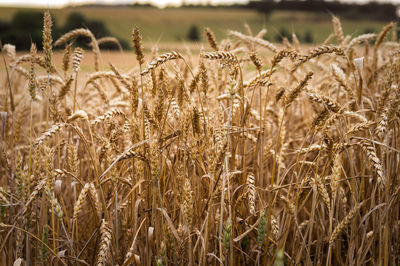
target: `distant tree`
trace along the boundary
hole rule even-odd
[[[63,28],[63,31],[66,32],[79,28],[87,28],[97,37],[103,37],[111,35],[105,24],[101,21],[97,20],[89,20],[84,16],[80,13],[76,12],[71,12],[73,13],[70,13]]]
[[[197,25],[192,25],[189,30],[187,35],[187,39],[191,41],[199,41],[200,39],[199,29],[198,29]]]
[[[87,26],[95,36],[97,38],[101,37],[110,36],[111,34],[111,33],[106,26],[102,21],[94,20],[91,20],[87,21]]]
[[[304,34],[303,41],[306,43],[312,43],[314,42],[313,35],[311,31],[312,30],[306,30]]]
[[[18,11],[14,16],[12,20],[12,29],[8,36],[18,49],[22,49],[26,50],[30,48],[31,43],[35,43],[39,47],[40,47],[42,39],[43,15],[41,12],[35,11]]]
[[[281,28],[277,34],[275,36],[275,41],[279,42],[283,42],[282,41],[285,36],[290,42],[292,38],[292,37],[290,33],[285,29],[287,28]]]
[[[273,0],[264,0],[262,1],[250,1],[247,5],[247,7],[256,9],[259,12],[264,14],[266,18],[268,18],[272,12],[276,9],[278,4]]]
[[[23,29],[28,32],[32,31],[36,31],[42,27],[43,23],[43,16],[42,12],[36,11],[18,11],[14,16],[12,20],[12,23],[14,28],[22,30]]]
[[[43,17],[43,13],[38,11],[18,11],[14,16],[11,23],[0,21],[0,39],[3,44],[8,43],[14,44],[18,50],[29,50],[31,43],[35,43],[39,49],[41,49],[42,43]],[[105,24],[101,21],[95,20],[88,20],[81,14],[77,12],[71,12],[67,18],[65,25],[61,28],[57,27],[56,19],[52,17],[53,21],[52,34],[54,40],[58,39],[62,34],[78,28],[87,28],[93,33],[96,38],[99,38],[107,36],[111,36],[111,32],[107,28]],[[87,48],[90,41],[87,37],[79,37],[74,40],[76,45]],[[107,43],[101,46],[102,48],[113,49],[117,49],[119,48],[115,45]],[[125,41],[119,41],[124,49],[129,48],[129,44]]]
[[[65,33],[78,28],[87,28],[93,33],[96,38],[106,37],[111,35],[111,33],[103,22],[98,20],[89,20],[84,16],[80,13],[76,12],[71,12],[68,17],[62,31]],[[79,37],[74,40],[77,46],[88,48],[89,41],[87,37]],[[104,44],[102,47],[109,49],[117,49],[116,45]],[[124,43],[123,46],[127,46]]]
[[[12,43],[14,44],[16,42],[12,42],[9,35],[10,35],[12,27],[11,28],[11,24],[8,23],[3,21],[0,21],[0,41],[3,43],[1,44]]]
[[[43,13],[38,11],[31,11],[23,10],[15,13],[10,23],[0,22],[0,38],[3,44],[8,43],[14,44],[17,50],[29,50],[32,42],[36,44],[38,49],[41,49],[42,45],[43,16]],[[53,38],[57,38],[59,36],[58,32],[59,32],[56,21],[54,17],[52,17],[53,23],[52,30],[52,34]]]
[[[11,29],[11,25],[9,23],[2,21],[0,21],[0,33],[7,31]]]
[[[64,26],[63,29],[64,32],[67,32],[78,28],[87,27],[87,21],[85,17],[80,13],[76,12],[73,12],[69,14],[67,18]]]
[[[41,48],[42,38],[43,18],[43,14],[38,11],[17,11],[10,22],[12,23],[0,22],[0,38],[3,44],[8,43],[14,44],[18,50],[29,50],[31,43],[35,43],[39,49]]]

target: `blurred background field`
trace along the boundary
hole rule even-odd
[[[216,38],[220,40],[226,37],[228,29],[242,31],[244,23],[248,24],[255,34],[263,28],[269,30],[264,38],[273,42],[281,42],[282,38],[287,37],[290,41],[292,33],[296,33],[302,43],[322,43],[332,31],[331,14],[327,9],[320,12],[310,11],[272,10],[265,12],[260,12],[255,9],[246,6],[200,7],[193,7],[169,8],[161,9],[154,7],[136,6],[87,6],[69,7],[50,10],[55,22],[55,39],[72,29],[80,27],[89,28],[98,37],[109,35],[118,38],[125,49],[130,48],[130,39],[132,27],[137,24],[143,33],[143,40],[150,47],[156,43],[161,49],[173,47],[177,44],[182,45],[193,46],[197,50],[204,40],[203,31],[204,27],[208,27],[215,32]],[[26,50],[30,44],[29,39],[40,40],[42,24],[41,18],[43,9],[34,9],[1,7],[0,12],[0,38],[4,44],[9,40],[14,41],[18,49]],[[354,36],[369,32],[377,32],[391,19],[389,15],[386,22],[384,18],[374,19],[369,15],[362,16],[358,15],[352,16],[347,15],[341,18],[344,34]],[[24,40],[18,41],[21,34]],[[117,48],[112,46],[106,48]]]
[[[218,41],[226,39],[229,29],[246,33],[245,25],[247,23],[255,36],[262,29],[268,30],[263,39],[279,44],[285,37],[292,42],[292,33],[296,34],[304,49],[308,49],[312,44],[321,43],[332,33],[332,12],[328,9],[316,7],[316,3],[328,3],[330,2],[308,0],[317,10],[302,10],[305,8],[280,6],[274,1],[257,1],[239,5],[211,6],[187,6],[160,8],[154,6],[134,4],[130,5],[91,5],[71,6],[50,9],[54,22],[53,35],[54,41],[65,33],[78,28],[87,28],[92,31],[97,38],[109,36],[116,37],[125,51],[118,51],[118,47],[114,44],[101,45],[102,54],[100,61],[102,69],[108,68],[108,62],[116,62],[122,69],[129,70],[135,58],[131,52],[131,32],[134,25],[140,27],[143,37],[144,47],[147,54],[156,45],[161,52],[176,50],[174,51],[198,53],[203,47],[207,48],[204,32],[204,27],[209,27],[214,33]],[[0,7],[0,39],[3,44],[10,43],[16,45],[18,53],[22,56],[29,48],[32,41],[40,47],[41,43],[43,22],[42,15],[45,8]],[[396,6],[391,4],[386,6],[381,4],[374,8],[373,4],[362,6],[353,5],[351,10],[347,5],[340,4],[338,10],[334,15],[340,16],[344,34],[354,37],[364,33],[379,32],[384,25],[390,21],[395,21],[393,13]],[[93,56],[89,51],[82,64],[82,70],[93,71]],[[58,53],[57,48],[64,49],[56,46],[54,57],[56,65],[62,61],[62,49]],[[74,44],[88,49],[88,40],[80,38]],[[0,71],[4,73],[4,64],[0,64]],[[286,1],[295,5],[298,1]],[[376,10],[372,17],[371,10]],[[276,5],[271,7],[271,2]],[[389,7],[390,12],[385,10]],[[368,12],[363,13],[365,8]]]

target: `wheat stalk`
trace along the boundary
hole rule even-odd
[[[384,176],[383,169],[381,162],[376,153],[375,147],[373,146],[371,142],[366,140],[363,140],[359,143],[364,150],[365,150],[375,172],[376,172],[378,179],[377,178],[378,183],[381,187],[385,186],[386,180]]]
[[[312,77],[314,73],[312,72],[310,72],[306,74],[306,75],[296,87],[292,89],[286,97],[285,100],[285,105],[287,109],[291,104],[297,97],[306,86],[307,86],[308,82]]]
[[[51,35],[52,27],[52,21],[50,13],[47,9],[44,13],[44,20],[43,25],[44,23],[43,34],[43,49],[45,54],[45,58],[46,66],[49,73],[51,71],[52,63],[52,44],[53,40]]]
[[[134,29],[132,31],[132,38],[133,48],[135,52],[136,56],[136,58],[141,66],[144,62],[144,58],[143,49],[142,39],[139,28],[135,25]]]
[[[345,217],[335,228],[331,235],[329,240],[329,244],[332,245],[336,239],[337,239],[340,234],[350,223],[355,217],[363,204],[364,203],[357,203],[349,212]]]
[[[150,62],[145,70],[140,73],[142,77],[143,76],[146,75],[154,69],[168,61],[173,60],[179,59],[183,59],[182,55],[179,53],[174,51],[172,52],[166,53],[154,59]]]
[[[268,49],[275,53],[278,51],[278,50],[275,45],[267,41],[257,37],[248,36],[236,31],[229,31],[229,34],[234,36],[247,43],[259,45]]]
[[[255,207],[256,195],[255,178],[253,174],[251,173],[250,172],[247,176],[246,183],[246,192],[249,206],[249,210],[250,214],[255,215],[256,208]]]
[[[114,37],[108,36],[109,37],[104,37],[97,39],[97,42],[99,46],[106,43],[112,43],[116,45],[122,53],[123,49],[118,39]]]
[[[204,30],[204,32],[206,36],[206,38],[211,48],[212,48],[216,51],[218,51],[219,50],[217,42],[214,34],[211,30],[210,28],[206,27]]]
[[[111,229],[105,219],[102,219],[100,227],[100,241],[99,248],[97,253],[96,264],[98,266],[103,266],[107,265],[108,258],[110,251],[112,237],[112,233]]]
[[[344,40],[343,30],[341,24],[340,20],[335,16],[333,16],[332,21],[334,29],[335,34],[337,38],[339,44],[342,44]]]
[[[344,50],[338,47],[327,45],[322,45],[310,51],[305,55],[298,57],[298,60],[294,66],[292,70],[293,71],[297,69],[298,67],[316,57],[318,57],[325,54],[334,53],[339,56],[345,56]]]

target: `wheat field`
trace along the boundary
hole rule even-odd
[[[112,62],[102,63],[99,43],[116,39],[96,39],[88,29],[76,29],[53,41],[51,14],[44,12],[43,51],[39,53],[34,43],[29,53],[18,56],[12,43],[1,45],[3,67],[0,110],[0,265],[371,265],[400,265],[399,193],[400,189],[399,158],[400,50],[394,22],[386,25],[381,32],[345,37],[338,17],[332,17],[332,34],[323,44],[312,47],[302,46],[294,34],[292,44],[285,38],[282,44],[274,44],[262,39],[267,30],[253,33],[249,26],[244,33],[231,30],[225,40],[216,40],[210,28],[203,29],[208,43],[195,54],[189,50],[160,53],[156,47],[146,47],[151,53],[144,54],[141,33],[137,26],[132,29],[133,61],[124,64],[124,70]],[[85,36],[93,49],[86,51],[74,45],[74,38]],[[54,65],[53,47],[63,48],[63,59]],[[81,63],[91,57],[92,70],[81,70]]]

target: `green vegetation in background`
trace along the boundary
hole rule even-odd
[[[66,25],[70,14],[78,11],[87,21],[78,27],[88,27],[90,21],[101,21],[109,31],[111,35],[125,42],[126,46],[131,42],[130,38],[133,25],[138,25],[143,35],[143,41],[150,43],[175,43],[188,40],[188,36],[191,26],[196,25],[199,31],[200,38],[204,41],[203,27],[211,27],[219,41],[227,36],[227,29],[244,31],[243,24],[247,22],[255,34],[263,28],[269,30],[265,37],[271,41],[275,41],[282,31],[290,34],[294,31],[302,42],[307,39],[320,44],[332,31],[331,15],[324,13],[299,12],[285,11],[275,11],[267,17],[262,14],[250,9],[228,8],[176,8],[162,9],[142,7],[69,7],[69,8],[49,10],[59,25]],[[367,29],[379,32],[386,22],[380,21],[372,21],[368,19],[355,20],[341,19],[344,33],[354,36],[364,33]],[[15,13],[22,9],[10,8],[0,8],[0,16],[4,22],[11,22]],[[53,36],[54,40],[61,35],[57,33]],[[42,23],[41,18],[36,18]],[[68,28],[64,26],[65,31]]]
[[[0,21],[0,40],[4,43],[11,43],[15,45],[19,49],[28,50],[32,42],[38,45],[42,42],[43,16],[42,12],[37,10],[33,11],[23,10],[15,13],[10,22]],[[54,21],[53,25],[56,25],[56,21]]]
[[[189,30],[188,34],[187,35],[187,39],[191,41],[199,41],[200,39],[200,35],[199,30],[197,25],[192,25]]]
[[[368,18],[371,20],[379,20],[384,22],[390,20],[397,21],[399,17],[396,12],[397,8],[396,4],[385,1],[346,1],[318,0],[287,0],[283,1],[269,0],[250,0],[248,4],[244,7],[256,10],[261,13],[270,14],[274,11],[306,12],[312,12],[316,14],[319,14],[328,12],[339,16],[343,19],[349,19],[354,20]]]
[[[13,16],[10,22],[6,22],[4,21],[0,22],[0,40],[4,43],[10,43],[15,44],[18,50],[28,50],[31,44],[34,43],[40,47],[42,42],[43,14],[40,10],[18,10]],[[101,20],[87,19],[85,16],[78,12],[72,12],[68,14],[63,27],[58,27],[57,20],[57,16],[53,17],[53,23],[52,30],[53,38],[58,38],[63,34],[72,30],[80,28],[89,28],[96,38],[111,36],[112,34],[107,28],[107,26]],[[76,44],[82,47],[88,48],[88,39],[83,37],[78,37],[75,41]],[[115,44],[106,43],[102,44],[102,48],[113,49],[119,49]],[[124,48],[128,48],[129,47],[128,43],[122,40],[121,43]]]

